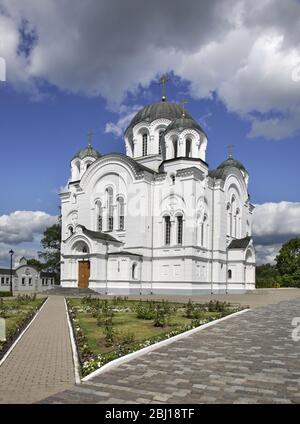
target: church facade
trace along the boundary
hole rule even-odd
[[[248,191],[249,176],[245,167],[231,155],[215,169],[210,170],[206,160],[207,136],[202,128],[182,106],[169,102],[163,97],[161,101],[146,106],[135,115],[124,135],[126,154],[114,153],[102,155],[90,145],[76,154],[71,161],[71,175],[66,188],[61,194],[62,228],[61,263],[61,285],[67,287],[90,288],[104,294],[181,294],[188,295],[208,293],[242,292],[255,289],[255,252],[251,235],[253,206],[250,202]]]

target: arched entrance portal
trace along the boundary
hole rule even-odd
[[[78,262],[79,269],[78,270],[78,288],[88,288],[89,284],[90,270],[90,261],[87,261],[83,260]]]
[[[88,258],[89,253],[89,248],[87,244],[83,241],[79,241],[74,244],[72,251],[73,250],[74,254],[75,254],[79,256],[80,254],[80,259],[78,259],[78,288],[88,288],[89,284],[90,272],[90,262]]]

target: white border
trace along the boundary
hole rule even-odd
[[[108,371],[112,368],[116,367],[121,364],[127,362],[131,361],[133,359],[148,353],[161,347],[169,344],[186,337],[192,334],[200,331],[226,320],[238,315],[242,314],[251,310],[250,308],[240,311],[236,312],[221,318],[202,325],[159,342],[141,349],[137,351],[116,359],[106,364],[85,377],[81,381],[83,382],[88,381],[97,376]]]
[[[47,302],[49,298],[50,297],[47,297],[43,304],[26,327],[21,333],[9,349],[0,361],[0,368],[1,366],[10,354],[16,345],[21,339],[26,332],[33,323],[43,308]]]
[[[76,384],[80,384],[81,383],[80,372],[79,373],[80,367],[79,362],[77,349],[74,336],[73,329],[70,319],[69,314],[66,298],[64,298],[66,312],[70,339],[72,349],[72,353],[74,370],[75,380]]]

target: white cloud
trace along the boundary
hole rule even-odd
[[[300,131],[300,82],[293,81],[292,75],[300,60],[300,3],[295,0],[258,0],[249,2],[245,0],[201,1],[184,3],[180,0],[172,0],[145,2],[138,0],[117,1],[91,0],[44,0],[40,2],[33,0],[0,0],[0,5],[7,14],[0,16],[0,53],[7,61],[7,77],[9,82],[19,89],[26,89],[38,96],[38,82],[45,80],[63,90],[90,96],[103,96],[111,107],[123,102],[129,92],[134,94],[141,87],[147,88],[159,72],[171,71],[190,82],[190,94],[195,98],[208,97],[215,91],[228,108],[248,120],[251,125],[250,137],[262,136],[275,139],[287,137]],[[29,20],[28,32],[36,33],[38,38],[28,57],[18,53],[20,27],[25,19]],[[119,135],[124,125],[125,116],[121,115],[118,122],[107,124],[106,131]],[[267,115],[274,111],[278,113],[276,119]]]
[[[135,106],[129,107],[121,107],[119,112],[120,116],[116,123],[112,122],[108,122],[106,125],[105,129],[105,133],[110,133],[117,137],[122,137],[126,128],[127,128],[132,119],[136,113],[141,107],[136,105]]]
[[[256,261],[257,265],[266,264],[266,263],[275,264],[275,260],[274,260],[280,249],[282,245],[280,244],[276,244],[272,245],[257,245],[255,246],[256,254]]]
[[[30,242],[34,241],[36,235],[42,234],[45,229],[57,222],[57,217],[53,216],[41,211],[16,211],[8,215],[4,215],[0,216],[0,243],[17,245],[24,242]]]
[[[300,203],[294,202],[296,203],[283,201],[278,203],[268,203],[256,205],[253,218],[253,234],[257,256],[257,264],[273,262],[282,244],[283,243],[294,237],[300,237]]]

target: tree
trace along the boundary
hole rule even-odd
[[[27,262],[28,265],[32,266],[38,270],[38,271],[42,271],[45,267],[45,264],[36,259],[28,259]]]
[[[263,264],[256,267],[256,287],[258,288],[279,287],[278,272],[275,265],[272,265],[268,263],[267,264]]]
[[[283,244],[278,254],[275,259],[276,263],[276,268],[280,276],[281,286],[289,286],[300,287],[300,238],[296,237]]]
[[[39,252],[39,258],[42,259],[44,265],[43,269],[47,271],[55,274],[55,280],[56,284],[59,284],[60,278],[60,261],[61,233],[61,224],[59,223],[51,226],[47,228],[44,232],[41,242],[42,247],[45,251]]]

